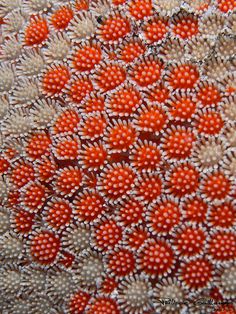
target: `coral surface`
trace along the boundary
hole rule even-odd
[[[236,70],[236,0],[0,0],[0,23],[1,31],[0,56],[0,312],[4,314],[196,314],[236,314],[236,232]]]

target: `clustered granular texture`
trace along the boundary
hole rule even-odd
[[[236,296],[236,235],[235,231],[236,163],[236,59],[236,0],[99,0],[95,1],[79,0],[0,0],[1,33],[0,98],[0,143],[0,312],[8,314],[159,314],[197,313],[232,314],[236,312],[233,302]]]

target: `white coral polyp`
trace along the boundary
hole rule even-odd
[[[85,228],[80,226],[81,227],[77,227],[69,228],[65,231],[65,234],[62,239],[63,243],[75,254],[77,254],[81,251],[85,249],[89,248],[90,244],[90,232],[89,230]]]
[[[22,281],[22,286],[23,290],[25,293],[29,293],[33,291],[36,293],[43,293],[41,292],[45,291],[46,283],[46,273],[42,270],[29,267],[30,268],[24,268],[23,272]]]
[[[0,119],[3,119],[5,115],[6,115],[9,108],[9,103],[7,99],[7,98],[2,96],[1,98],[0,96]]]
[[[228,142],[229,146],[234,147],[236,147],[236,126],[234,125],[230,125],[225,128],[224,135]]]
[[[220,279],[222,291],[224,296],[229,297],[236,297],[236,266],[234,265],[233,265],[230,267],[225,269],[222,274]]]
[[[161,54],[163,54],[163,56],[168,62],[172,62],[173,60],[177,61],[181,61],[184,57],[185,53],[185,48],[184,46],[180,41],[176,39],[171,39],[173,40],[168,40],[166,41],[161,49]]]
[[[5,37],[15,33],[19,32],[23,26],[24,22],[24,18],[21,14],[20,10],[15,10],[8,14],[4,21],[5,22],[2,27],[3,37]]]
[[[11,301],[8,308],[9,312],[7,313],[12,314],[31,314],[31,302],[28,300],[17,298],[13,298],[15,299]]]
[[[33,50],[25,50],[20,59],[20,61],[17,65],[17,69],[19,73],[19,74],[23,74],[27,76],[33,76],[38,74],[43,70],[45,63],[43,58],[36,50],[32,49]]]
[[[201,20],[200,29],[201,34],[204,35],[213,36],[217,36],[222,30],[226,21],[225,17],[217,13],[214,13],[210,15],[206,15],[206,17]]]
[[[194,154],[194,160],[198,166],[199,166],[204,169],[216,166],[222,159],[223,158],[225,153],[225,149],[224,148],[220,142],[213,139],[214,140],[209,140],[196,145],[196,148],[193,154]]]
[[[234,149],[229,152],[225,158],[223,164],[223,169],[226,174],[233,177],[234,179],[236,176],[236,150]]]
[[[37,82],[38,81],[26,79],[22,79],[18,81],[17,82],[16,86],[13,90],[12,103],[17,105],[22,104],[24,105],[28,103],[28,102],[32,102],[38,98],[40,94]]]
[[[225,57],[231,57],[235,55],[236,51],[235,39],[230,36],[222,36],[218,42],[217,44],[216,51],[220,56]]]
[[[13,61],[19,57],[21,52],[22,47],[21,43],[14,37],[12,36],[7,40],[5,41],[1,48],[2,48],[0,58],[1,59],[4,61]]]
[[[0,278],[1,286],[0,291],[1,289],[4,293],[11,294],[15,294],[20,291],[21,285],[21,272],[13,269],[12,270],[10,269],[7,270],[3,269],[0,273]]]
[[[21,0],[0,0],[0,17],[3,17],[8,13],[14,10],[15,9],[20,8],[21,4]]]
[[[163,282],[157,285],[154,292],[154,303],[155,309],[161,311],[161,313],[166,314],[175,314],[180,313],[184,306],[185,296],[184,290],[174,281],[170,279],[169,280],[167,279],[168,280],[163,280]],[[166,302],[165,304],[165,300],[171,300],[171,302]]]
[[[23,249],[23,245],[22,241],[18,238],[14,236],[14,238],[10,233],[6,233],[0,237],[0,255],[3,259],[7,260],[8,259],[18,259],[21,254]]]
[[[27,134],[31,131],[34,126],[33,121],[33,119],[27,115],[27,112],[20,111],[16,111],[13,113],[4,120],[2,124],[2,132],[4,136],[10,136],[8,135],[15,136],[20,136],[26,134]]]
[[[73,282],[71,274],[67,272],[63,271],[59,271],[52,274],[54,275],[49,275],[47,279],[47,287],[49,296],[51,299],[59,302],[63,300],[65,296],[69,295],[73,289]]]
[[[205,68],[205,73],[209,78],[215,80],[213,79],[219,80],[219,81],[224,79],[229,72],[232,67],[232,65],[230,61],[224,59],[218,58],[212,58],[207,64]]]
[[[14,73],[10,66],[7,66],[3,64],[0,68],[0,74],[1,72],[0,81],[0,92],[5,92],[9,91],[12,87],[14,82]]]
[[[212,41],[208,38],[203,38],[200,36],[198,36],[196,37],[188,43],[187,47],[188,47],[189,58],[192,58],[198,61],[199,61],[207,57],[213,47],[214,43],[213,41]]]
[[[35,125],[40,128],[43,127],[43,128],[48,126],[48,125],[56,115],[56,105],[55,101],[48,100],[44,99],[40,99],[37,103],[34,103],[34,106],[30,109],[30,113],[34,122],[35,122]]]
[[[25,10],[28,14],[39,13],[41,13],[48,10],[52,7],[52,1],[50,0],[24,0],[23,6]]]
[[[119,289],[118,299],[122,309],[124,309],[126,313],[140,314],[144,312],[143,311],[148,309],[150,305],[151,298],[151,292],[150,287],[147,281],[137,276],[134,277],[122,283]]]
[[[46,61],[50,63],[56,60],[61,61],[66,58],[70,50],[70,44],[68,38],[60,33],[58,33],[50,38],[46,45],[47,46],[44,51],[44,54]]]
[[[163,13],[171,14],[179,10],[181,2],[181,0],[168,0],[170,1],[162,0],[153,0],[154,8],[155,8]]]
[[[230,96],[223,104],[223,111],[226,118],[231,121],[236,121],[236,97],[234,96]]]
[[[100,258],[96,256],[91,255],[84,258],[79,265],[78,273],[78,277],[76,276],[75,275],[75,280],[79,280],[78,281],[81,285],[86,287],[86,289],[94,289],[98,284],[99,280],[101,280],[101,276],[104,270],[103,264]]]
[[[109,0],[98,0],[97,2],[93,1],[91,4],[91,13],[92,11],[94,15],[99,16],[105,16],[107,12],[108,13],[110,8],[110,4]]]
[[[7,185],[5,181],[4,181],[2,176],[0,176],[0,202],[4,202],[6,199],[8,190],[7,189]]]
[[[83,12],[74,17],[71,21],[68,27],[68,34],[70,38],[70,39],[75,41],[77,40],[86,39],[93,35],[95,31],[95,20],[91,13],[85,13]]]
[[[8,230],[10,226],[10,222],[9,215],[7,211],[3,209],[0,209],[0,235],[3,234],[8,231]]]

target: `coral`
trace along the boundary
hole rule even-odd
[[[236,242],[235,226],[236,168],[236,84],[235,63],[236,7],[234,0],[0,0],[0,267],[0,313],[18,314],[135,314],[234,313]],[[206,300],[209,304],[200,304],[195,300]]]

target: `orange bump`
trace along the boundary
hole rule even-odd
[[[63,65],[57,65],[50,68],[49,68],[43,76],[42,81],[42,86],[43,90],[46,94],[53,95],[60,93],[63,88],[69,80],[70,79],[70,75],[69,71],[67,67]]]
[[[49,31],[46,19],[45,19],[41,17],[33,16],[30,21],[30,23],[27,27],[25,31],[25,44],[28,46],[38,45],[42,43],[45,39],[46,40],[49,34]]]
[[[70,7],[66,6],[63,6],[59,8],[52,14],[51,18],[51,22],[55,29],[56,28],[58,30],[62,30],[66,28],[73,17],[73,11]]]

